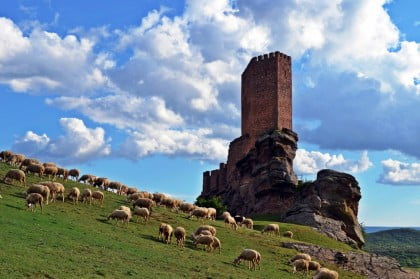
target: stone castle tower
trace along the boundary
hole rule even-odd
[[[287,160],[286,166],[282,166],[281,172],[288,172],[281,180],[287,183],[296,184],[296,178],[292,169],[292,163],[296,149],[297,135],[291,131],[292,127],[292,84],[291,57],[277,51],[252,58],[244,71],[242,75],[241,94],[241,111],[242,131],[241,136],[230,143],[227,161],[227,163],[221,163],[219,169],[203,172],[203,191],[201,196],[208,197],[216,195],[223,196],[233,191],[237,187],[242,186],[252,180],[251,178],[238,167],[238,163],[244,160],[256,146],[259,138],[268,132],[273,131],[287,131],[286,134],[292,138],[293,146],[282,152],[284,157],[287,152],[290,156]]]

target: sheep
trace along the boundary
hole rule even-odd
[[[250,229],[253,229],[253,220],[249,218],[247,218],[242,222],[242,226],[243,224],[246,228]]]
[[[251,269],[256,270],[256,263],[258,266],[259,270],[261,270],[260,261],[261,263],[261,255],[258,251],[251,249],[244,249],[238,257],[236,258],[235,259],[233,263],[236,264],[234,265],[240,264],[241,260],[248,261],[248,269],[253,270]]]
[[[203,231],[210,231],[212,235],[212,236],[216,236],[217,230],[216,232],[216,228],[210,225],[203,225],[199,227],[198,227],[194,234],[196,235],[200,235]]]
[[[44,167],[44,175],[48,175],[49,180],[52,174],[53,177],[53,180],[55,180],[55,178],[58,172],[58,168],[57,167],[47,166],[48,167]]]
[[[12,156],[15,154],[12,151],[6,150],[5,151],[1,151],[0,154],[0,159],[5,162]]]
[[[9,163],[11,165],[16,166],[20,166],[20,165],[23,161],[25,158],[26,157],[22,154],[14,154],[9,157],[8,156],[7,163]]]
[[[207,216],[208,209],[206,208],[199,207],[199,208],[194,209],[190,214],[189,218],[192,219],[192,217],[196,217],[198,221],[199,218],[206,218]]]
[[[164,199],[161,202],[161,204],[165,206],[167,209],[171,209],[172,210],[176,208],[177,206],[177,201],[175,199],[168,197]]]
[[[302,270],[305,271],[306,275],[308,275],[309,269],[309,261],[305,259],[298,259],[292,262],[292,268],[293,266],[292,272],[293,274],[297,272],[298,270]]]
[[[164,227],[168,224],[164,223],[161,223],[159,227],[158,234],[158,238],[159,240],[163,239],[163,231]]]
[[[77,169],[70,169],[69,172],[69,176],[73,178],[74,178],[75,181],[77,181],[80,174],[80,171]]]
[[[27,168],[29,165],[34,164],[40,164],[40,162],[38,160],[30,158],[27,158],[23,160],[19,167],[19,169],[22,169],[23,167]]]
[[[41,209],[41,215],[43,212],[42,204],[43,202],[43,197],[41,194],[37,193],[30,193],[26,198],[27,207],[29,210],[30,208],[33,213],[36,207],[36,204],[40,204],[39,205]]]
[[[120,191],[119,195],[121,195],[125,194],[126,195],[128,190],[128,186],[124,185],[122,185]]]
[[[129,213],[125,210],[117,210],[119,209],[115,210],[109,215],[108,214],[107,220],[113,219],[117,220],[116,221],[115,225],[116,223],[117,225],[120,220],[128,226],[129,222],[131,218],[131,214]]]
[[[337,279],[339,278],[339,274],[335,271],[331,270],[327,268],[320,268],[313,278],[314,279]]]
[[[62,198],[63,203],[64,201],[65,196],[64,198],[65,187],[61,183],[49,181],[44,181],[46,182],[39,182],[40,186],[41,185],[47,186],[50,190],[51,200],[53,202],[55,202],[57,193],[58,194],[60,194]]]
[[[73,204],[77,204],[78,203],[78,199],[80,195],[80,191],[79,188],[75,187],[73,187],[70,191],[68,195],[67,194],[67,198],[71,198],[73,200]]]
[[[48,202],[50,195],[50,190],[48,186],[37,184],[32,184],[26,191],[26,193],[27,195],[31,193],[38,193],[42,195],[44,200],[48,206]]]
[[[98,191],[93,191],[92,194],[92,198],[93,204],[96,199],[99,203],[100,201],[101,207],[103,204],[104,198],[104,194],[102,192]]]
[[[208,208],[207,217],[207,218],[211,220],[215,220],[216,218],[216,216],[217,212],[215,208],[210,208],[212,207]]]
[[[212,244],[211,245],[211,251],[213,251],[217,248],[219,248],[219,255],[221,252],[221,243],[219,239],[217,237],[213,236],[213,240],[214,240]]]
[[[134,187],[129,187],[127,190],[127,195],[128,195],[138,192],[138,190]]]
[[[143,217],[145,223],[147,223],[148,220],[150,216],[150,212],[147,208],[141,207],[139,208],[134,208],[133,212],[134,213],[132,214],[137,216],[137,218],[136,222],[138,222],[139,217]]]
[[[48,162],[41,164],[45,167],[43,168],[52,167],[56,167],[56,164],[52,162]]]
[[[153,200],[157,203],[155,204],[160,205],[162,201],[166,198],[168,197],[165,194],[161,193],[154,193],[153,196]]]
[[[149,199],[153,200],[153,194],[149,192],[145,191],[141,191],[139,192],[143,194],[145,198],[149,198]]]
[[[131,201],[132,202],[138,200],[140,198],[145,198],[144,194],[140,192],[135,192],[137,193],[134,193],[127,195],[127,201]]]
[[[185,213],[191,213],[196,207],[196,206],[190,203],[184,203],[186,202],[182,203],[181,203],[179,207],[180,210]]]
[[[293,232],[289,231],[287,231],[283,233],[283,236],[286,237],[291,238],[292,240],[293,236]]]
[[[40,178],[43,174],[45,169],[42,165],[38,164],[30,164],[25,170],[26,173],[36,173]]]
[[[225,211],[226,212],[223,212],[222,217],[224,220],[227,216],[231,216],[231,214],[229,212]]]
[[[8,180],[11,180],[11,183],[15,180],[19,182],[22,185],[26,186],[26,177],[25,173],[21,170],[17,169],[12,169],[8,171],[3,179],[3,183],[7,183]]]
[[[236,223],[234,218],[230,216],[227,216],[224,220],[225,226],[227,225],[236,230],[237,230],[238,226],[237,223]]]
[[[113,181],[109,183],[108,188],[116,190],[116,193],[119,193],[122,185],[121,183],[116,181]]]
[[[193,241],[199,236],[205,235],[212,236],[214,235],[209,231],[207,230],[203,230],[198,234],[192,233],[191,236],[191,240],[193,240]]]
[[[129,207],[125,206],[121,206],[117,209],[120,210],[124,210],[130,214],[131,214],[131,209]]]
[[[242,222],[246,219],[245,218],[244,216],[237,215],[233,217],[235,221],[238,226],[241,226]]]
[[[90,206],[92,202],[92,191],[90,189],[86,188],[84,189],[83,190],[81,196],[82,202],[84,203],[88,201]]]
[[[94,187],[99,187],[103,189],[103,190],[107,190],[108,187],[110,182],[109,179],[102,177],[98,177],[100,178],[96,178],[93,184]]]
[[[279,235],[279,225],[277,224],[269,224],[265,226],[261,233],[264,234],[262,233],[267,233],[269,234],[274,233],[275,235]]]
[[[89,174],[85,174],[81,176],[78,180],[78,182],[83,182],[85,184],[93,184],[95,177],[94,175]]]
[[[209,253],[211,250],[212,252],[212,246],[215,240],[214,240],[213,236],[204,235],[200,235],[194,240],[193,244],[196,248],[199,245],[204,245],[206,250],[206,252],[208,248]]]
[[[321,266],[318,262],[314,261],[309,261],[309,270],[314,270],[316,271],[320,269],[321,267]]]
[[[58,177],[62,177],[64,181],[66,181],[68,177],[69,173],[69,170],[59,167],[57,167],[58,171],[57,170],[57,175]]]
[[[171,225],[167,224],[166,223],[163,227],[161,223],[160,230],[159,228],[162,238],[163,242],[167,244],[170,244],[173,233],[173,229]]]
[[[139,199],[133,202],[132,206],[133,210],[136,206],[141,207],[147,208],[150,212],[153,206],[155,206],[155,202],[153,200],[146,198],[139,198]]]
[[[308,261],[309,263],[311,260],[311,256],[308,254],[304,253],[300,253],[296,255],[289,261],[292,262],[293,262],[299,259],[303,259]]]
[[[176,227],[174,231],[174,235],[177,241],[177,245],[181,247],[182,249],[184,246],[184,245],[186,237],[186,230],[182,227]]]

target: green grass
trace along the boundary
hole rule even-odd
[[[255,230],[240,229],[235,231],[225,228],[221,221],[211,221],[205,222],[217,227],[217,235],[222,243],[222,253],[209,253],[193,247],[189,239],[184,249],[178,248],[174,243],[167,245],[157,240],[158,225],[162,222],[170,223],[173,227],[183,226],[190,235],[202,222],[188,220],[185,214],[172,212],[163,208],[157,208],[153,211],[151,220],[147,225],[130,222],[129,228],[106,221],[106,216],[115,208],[126,203],[125,198],[111,193],[105,193],[105,202],[103,207],[82,204],[74,205],[67,201],[63,203],[59,201],[44,207],[44,214],[41,215],[39,209],[34,213],[26,210],[23,195],[24,187],[0,183],[0,193],[3,197],[0,201],[0,278],[187,278],[309,278],[302,274],[292,275],[288,261],[297,251],[280,247],[281,242],[291,240],[281,237],[262,235],[259,230],[273,220],[260,218],[255,223]],[[295,241],[306,242],[345,251],[352,250],[349,246],[331,239],[314,231],[308,227],[280,223],[281,231],[290,230],[295,233]],[[258,250],[262,255],[262,271],[250,272],[245,265],[235,266],[231,263],[245,247]],[[364,278],[359,275],[339,269],[340,278]],[[11,167],[0,162],[0,179]],[[85,185],[67,181],[65,185],[67,190],[75,186],[84,189]],[[26,178],[28,184],[40,181],[38,177],[30,175]],[[328,266],[337,270],[336,266]]]

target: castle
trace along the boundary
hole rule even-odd
[[[221,163],[219,169],[203,172],[203,189],[202,196],[220,195],[226,189],[228,182],[234,179],[235,171],[237,162],[244,158],[254,146],[258,138],[268,131],[273,130],[292,129],[292,84],[291,57],[277,51],[252,58],[242,74],[241,91],[241,136],[230,143],[228,155],[227,163]]]

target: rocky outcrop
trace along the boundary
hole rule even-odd
[[[336,264],[342,269],[353,271],[365,276],[370,279],[420,279],[420,274],[419,272],[404,270],[396,260],[392,258],[374,254],[353,252],[348,252],[344,253],[339,251],[314,245],[299,243],[283,243],[282,246],[286,248],[293,249],[310,255],[317,260],[325,263]]]
[[[305,183],[299,190],[294,204],[283,216],[282,220],[286,222],[307,225],[317,228],[321,232],[337,240],[361,247],[364,243],[364,240],[360,225],[357,218],[358,210],[358,204],[361,197],[360,188],[355,178],[348,174],[331,170],[323,170],[318,173],[316,181],[312,183]]]

